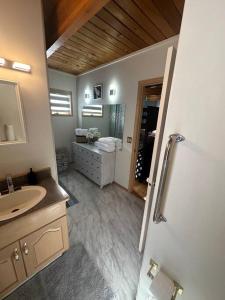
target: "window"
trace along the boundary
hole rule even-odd
[[[103,115],[103,106],[101,105],[86,105],[88,106],[83,106],[82,111],[82,116],[89,117],[102,117]]]
[[[50,89],[50,103],[51,115],[58,116],[72,116],[73,112],[72,111],[72,92],[68,91],[52,89]]]

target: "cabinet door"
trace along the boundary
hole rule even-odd
[[[68,249],[69,245],[68,241],[68,237],[67,220],[65,216],[53,222],[27,236],[20,241],[22,251],[26,270],[28,276],[40,270],[46,265],[52,261],[58,256]]]
[[[23,261],[22,254],[21,254],[19,242],[15,242],[9,246],[4,248],[0,251],[0,298],[1,298],[11,290],[21,283],[21,282],[25,280],[26,276]]]

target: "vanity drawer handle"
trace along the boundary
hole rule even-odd
[[[26,255],[28,255],[29,251],[28,247],[26,242],[25,241],[23,248],[25,256]]]
[[[17,261],[19,261],[19,255],[18,250],[16,247],[14,250],[14,259]]]

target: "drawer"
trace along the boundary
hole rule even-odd
[[[101,183],[101,178],[100,174],[97,173],[91,170],[89,170],[87,174],[87,177],[91,180],[98,184],[99,186]]]
[[[98,176],[96,175],[92,178],[91,179],[92,181],[101,186],[101,178]]]
[[[88,174],[95,174],[95,173],[99,175],[100,177],[101,173],[101,167],[94,168],[88,164],[80,163],[78,161],[77,166],[81,171],[85,173],[86,176],[86,172]]]
[[[86,159],[87,159],[87,158],[101,162],[102,161],[102,157],[101,154],[95,152],[85,148],[85,147],[80,146],[76,144],[73,144],[73,152],[75,156],[81,155],[79,156]]]
[[[95,168],[89,167],[88,170],[92,177],[93,175],[91,174],[97,174],[95,175],[101,176],[101,168]]]
[[[101,168],[96,169],[90,168],[90,167],[86,165],[80,165],[82,164],[78,165],[77,170],[83,174],[91,180],[100,185],[101,181]]]
[[[91,152],[90,158],[99,162],[103,161],[102,160],[102,156],[99,154],[95,152]]]
[[[82,147],[80,147],[79,151],[81,155],[86,156],[88,154],[88,150]]]
[[[100,175],[101,173],[102,165],[95,161],[93,162],[92,160],[91,162],[89,161],[87,162],[85,162],[84,165],[85,169],[92,172],[96,173]]]
[[[100,170],[102,166],[100,162],[95,160],[91,159],[89,162],[90,169],[91,168],[95,170]]]

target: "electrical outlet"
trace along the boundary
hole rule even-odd
[[[127,143],[132,143],[132,137],[129,137],[128,135],[127,139]]]

